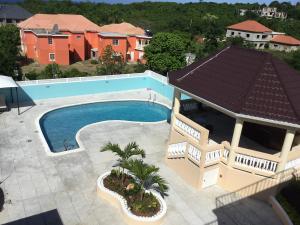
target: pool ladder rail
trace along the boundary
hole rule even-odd
[[[150,90],[149,95],[148,101],[151,102],[151,99],[153,103],[156,102],[157,97],[155,92],[154,94],[153,92],[153,95]]]

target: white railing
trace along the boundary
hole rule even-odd
[[[197,148],[190,144],[188,150],[188,156],[194,160],[199,163],[201,158],[201,151]]]
[[[235,160],[235,164],[239,165],[240,166],[247,167],[249,168],[267,172],[272,172],[272,173],[276,172],[277,166],[278,163],[273,161],[262,159],[251,156],[240,154],[238,153],[236,156]]]
[[[223,154],[223,158],[228,159],[229,154],[230,150],[229,150],[225,148],[224,147]]]
[[[300,158],[298,158],[287,162],[285,168],[285,169],[296,168],[300,168]]]
[[[206,153],[205,163],[210,163],[215,161],[219,161],[221,157],[222,153],[222,151],[220,150],[214,150],[216,151],[211,151]]]
[[[188,125],[177,118],[176,117],[175,124],[175,125],[187,134],[198,141],[200,140],[200,132],[193,128]]]
[[[168,156],[171,157],[184,157],[184,156],[186,149],[187,142],[182,142],[180,143],[172,144],[168,146]]]

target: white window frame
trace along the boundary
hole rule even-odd
[[[115,46],[119,46],[119,39],[113,39],[112,42],[113,45]],[[115,42],[116,42],[116,43],[115,44]]]
[[[55,53],[49,53],[49,61],[54,62],[55,62]],[[53,54],[53,59],[51,59],[51,57]]]

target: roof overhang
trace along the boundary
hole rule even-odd
[[[227,109],[223,107],[198,96],[176,86],[170,83],[169,82],[169,77],[167,77],[168,83],[171,86],[177,89],[183,93],[204,104],[231,117],[238,118],[242,119],[242,120],[256,123],[275,127],[284,128],[300,129],[300,125],[287,122],[269,119],[258,117],[242,114],[237,113]]]
[[[0,89],[5,88],[14,88],[18,87],[17,83],[12,79],[12,77],[1,75],[0,76]]]

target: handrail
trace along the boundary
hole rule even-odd
[[[300,170],[297,171],[296,169],[292,168],[277,173],[272,176],[264,178],[252,184],[246,186],[237,190],[220,196],[216,198],[216,207],[219,208],[226,205],[231,204],[244,198],[246,198],[262,192],[266,190],[274,187],[280,184],[290,181],[296,177],[298,175],[296,175]]]

